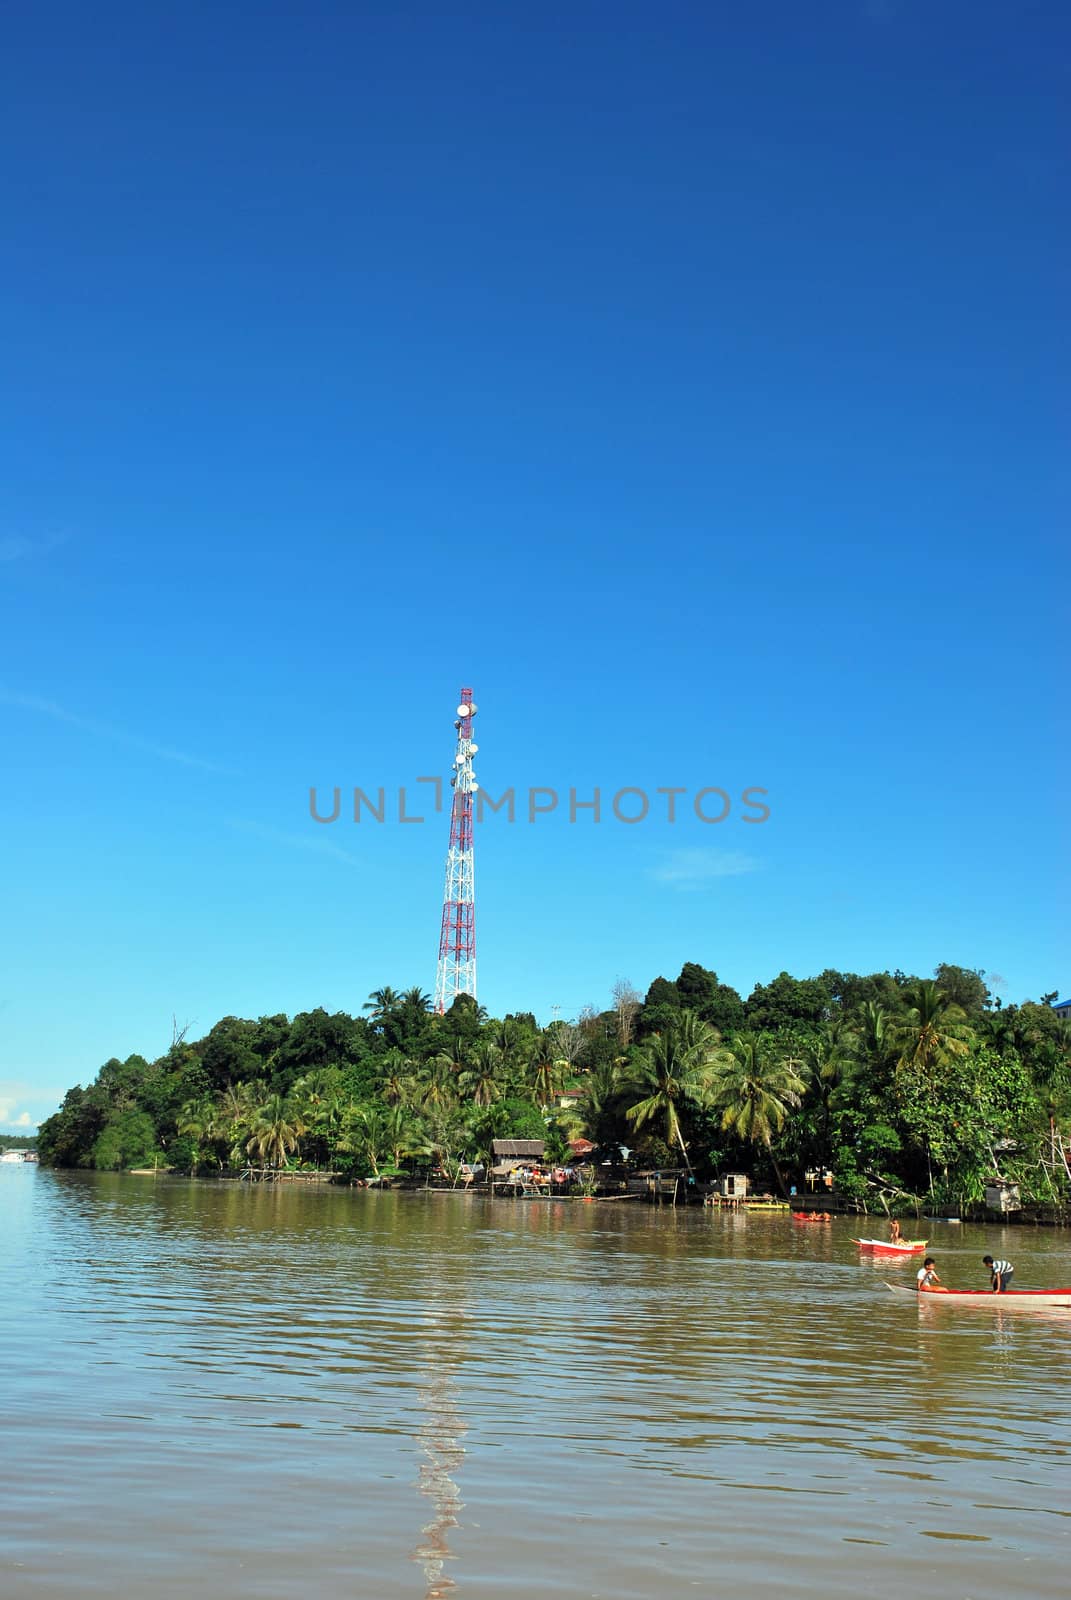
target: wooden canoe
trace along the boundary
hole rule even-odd
[[[1071,1288],[1037,1289],[1010,1289],[1000,1294],[984,1289],[960,1290],[930,1290],[922,1291],[902,1285],[886,1284],[892,1293],[912,1296],[917,1300],[924,1300],[928,1303],[952,1303],[973,1305],[987,1303],[1006,1308],[1025,1309],[1032,1307],[1061,1307],[1071,1310]]]
[[[895,1244],[887,1240],[865,1239],[855,1239],[853,1240],[862,1250],[897,1256],[911,1255],[923,1252],[928,1244],[928,1240],[905,1240]]]
[[[832,1214],[826,1212],[804,1213],[793,1211],[791,1215],[794,1221],[807,1223],[812,1222],[828,1222],[832,1221]]]

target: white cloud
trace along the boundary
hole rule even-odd
[[[11,1097],[0,1098],[0,1128],[12,1130],[35,1130],[38,1124],[26,1109],[16,1113],[17,1101]]]
[[[214,773],[225,773],[227,769],[188,753],[144,739],[112,725],[71,712],[57,703],[42,697],[10,691],[0,686],[0,703],[37,713],[68,724],[90,733],[144,752],[160,759]]]
[[[65,1089],[32,1083],[24,1079],[9,1078],[0,1081],[0,1130],[28,1132],[37,1128],[42,1120],[57,1109],[64,1096]]]
[[[695,890],[717,879],[743,875],[757,870],[761,864],[757,859],[739,851],[730,851],[709,847],[669,851],[659,866],[650,870],[650,877],[677,890]]]

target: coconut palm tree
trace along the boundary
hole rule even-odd
[[[245,1157],[244,1146],[258,1117],[259,1109],[268,1095],[268,1085],[260,1078],[227,1085],[218,1097],[219,1123],[218,1137],[227,1144],[232,1165],[239,1165]]]
[[[457,1102],[459,1074],[449,1056],[439,1055],[426,1064],[418,1074],[416,1092],[420,1106],[425,1112],[442,1111],[454,1107]]]
[[[803,1063],[796,1058],[780,1056],[761,1037],[736,1035],[716,1053],[709,1082],[710,1103],[721,1112],[721,1125],[743,1141],[762,1146],[768,1153],[782,1194],[787,1197],[787,1190],[773,1150],[773,1136],[781,1131],[789,1108],[799,1108],[806,1086]]]
[[[300,1119],[315,1143],[315,1151],[308,1154],[318,1162],[330,1165],[343,1126],[346,1104],[341,1091],[340,1075],[336,1067],[314,1070],[295,1082],[291,1090],[290,1101],[297,1108]]]
[[[513,1016],[495,1022],[490,1029],[491,1042],[499,1052],[504,1066],[508,1068],[514,1067],[523,1055],[526,1041],[526,1030]]]
[[[905,1019],[895,1024],[891,1037],[899,1052],[897,1068],[899,1072],[911,1072],[924,1081],[930,1077],[936,1068],[955,1058],[966,1056],[973,1036],[964,1011],[943,992],[934,980],[923,980],[903,990],[908,1011]]]
[[[458,1083],[461,1092],[469,1097],[474,1105],[487,1106],[501,1099],[503,1094],[501,1075],[504,1064],[502,1051],[495,1043],[480,1042],[473,1052],[471,1065],[460,1073]]]
[[[529,1064],[527,1076],[527,1087],[535,1103],[544,1106],[554,1100],[561,1091],[569,1072],[569,1065],[565,1060],[553,1057],[547,1052],[551,1041],[545,1033]]]
[[[629,1093],[640,1096],[625,1111],[626,1120],[639,1129],[653,1121],[661,1121],[667,1145],[678,1144],[690,1175],[692,1168],[681,1126],[681,1113],[690,1102],[700,1107],[708,1102],[712,1067],[719,1040],[718,1032],[690,1010],[683,1010],[663,1031],[654,1035],[639,1052],[626,1082]]]
[[[628,1056],[618,1056],[611,1062],[601,1062],[585,1077],[584,1084],[586,1092],[581,1108],[584,1136],[593,1139],[597,1137],[602,1119],[612,1117],[617,1110],[624,1090],[628,1083]]]
[[[358,1156],[370,1167],[372,1176],[378,1177],[390,1151],[390,1132],[387,1119],[393,1114],[373,1104],[359,1104],[348,1107],[338,1147],[341,1152]]]
[[[879,1001],[869,1000],[860,1005],[855,1018],[855,1028],[860,1056],[873,1065],[880,1065],[888,1059],[892,1046],[893,1016]]]
[[[266,1165],[277,1169],[284,1166],[290,1153],[297,1149],[306,1127],[296,1107],[284,1097],[275,1093],[258,1112],[245,1148],[248,1154],[256,1153]]]
[[[195,1147],[191,1164],[191,1176],[195,1176],[202,1154],[202,1147],[210,1145],[217,1136],[220,1119],[218,1107],[212,1096],[206,1094],[183,1104],[177,1120],[177,1130],[179,1134],[190,1139]]]
[[[427,1129],[421,1118],[404,1105],[394,1105],[384,1115],[384,1132],[395,1169],[400,1168],[406,1160],[416,1157],[427,1157],[432,1153]]]
[[[378,1090],[380,1098],[388,1105],[398,1105],[409,1098],[413,1085],[413,1076],[414,1064],[400,1049],[392,1048],[378,1062],[379,1085]]]
[[[818,1096],[821,1107],[821,1130],[825,1155],[829,1155],[831,1114],[849,1090],[859,1068],[859,1038],[839,1016],[818,1025],[801,1050],[801,1076],[808,1077]]]
[[[371,1027],[378,1031],[382,1031],[388,1022],[392,1020],[402,1005],[403,997],[389,985],[371,992],[362,1009],[371,1013],[368,1020]]]

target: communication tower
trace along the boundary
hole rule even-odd
[[[472,738],[472,722],[478,708],[473,704],[471,688],[462,688],[454,726],[457,733],[456,750],[453,763],[450,838],[447,858],[435,995],[435,1011],[442,1015],[462,992],[476,998],[476,957],[473,835],[473,795],[479,790],[471,763],[479,748]]]

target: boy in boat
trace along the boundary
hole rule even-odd
[[[917,1273],[917,1289],[919,1293],[931,1291],[943,1292],[943,1287],[935,1268],[934,1258],[926,1257],[923,1265]]]
[[[897,1245],[903,1242],[900,1222],[897,1218],[893,1218],[890,1223],[889,1234],[889,1243]]]
[[[1002,1259],[996,1260],[990,1255],[985,1255],[982,1263],[988,1267],[991,1277],[991,1290],[995,1293],[1003,1293],[1008,1289],[1010,1280],[1014,1271],[1014,1267],[1010,1261]]]

